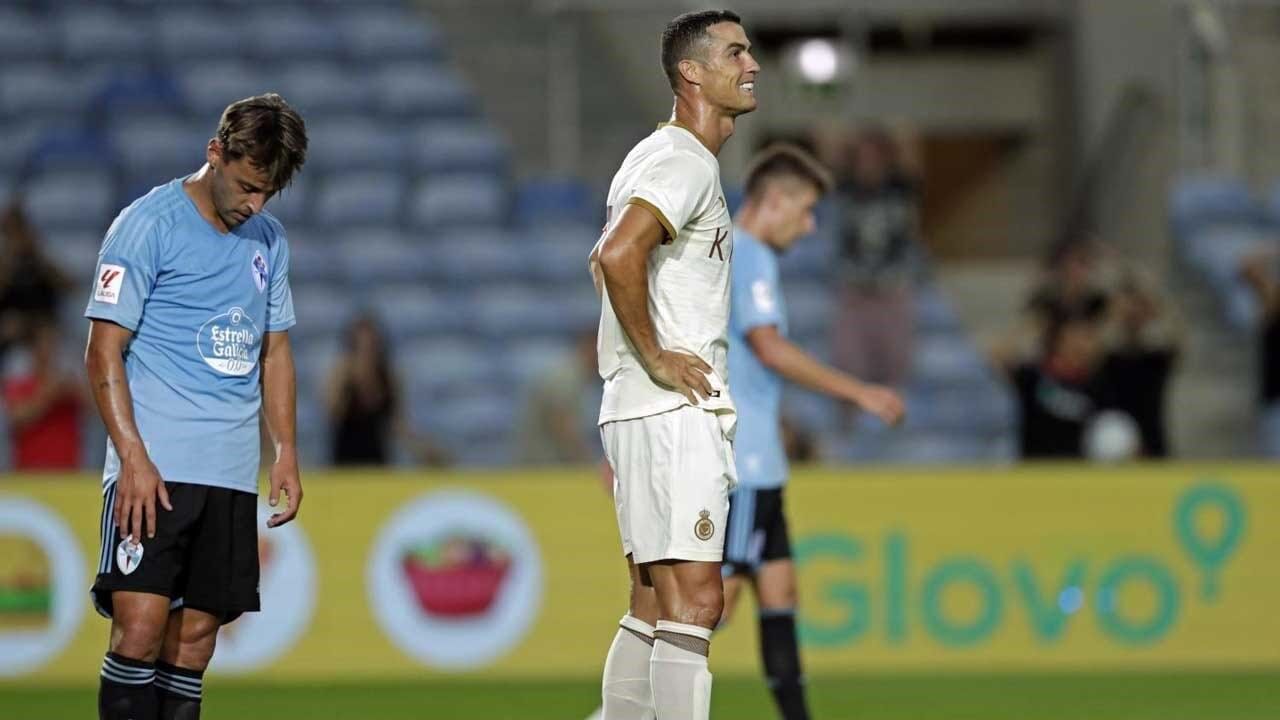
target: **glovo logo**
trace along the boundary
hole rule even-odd
[[[1055,576],[1044,577],[1027,557],[1016,558],[1005,568],[977,555],[946,556],[925,571],[917,585],[912,583],[911,535],[897,530],[886,533],[881,544],[881,577],[829,579],[811,603],[822,606],[821,619],[802,612],[800,627],[802,642],[812,647],[840,647],[854,644],[879,631],[890,646],[902,646],[918,626],[943,647],[962,648],[977,646],[988,640],[1020,608],[1039,644],[1051,646],[1063,640],[1072,617],[1087,612],[1104,635],[1125,646],[1146,646],[1160,641],[1175,628],[1188,595],[1187,584],[1195,587],[1191,600],[1211,605],[1222,597],[1221,572],[1246,538],[1247,511],[1239,495],[1224,483],[1208,481],[1188,489],[1175,502],[1171,516],[1175,544],[1200,574],[1189,583],[1170,563],[1154,554],[1124,554],[1112,556],[1079,556],[1068,559]],[[821,561],[854,570],[867,556],[870,546],[857,536],[839,533],[818,533],[801,538],[794,549],[798,565]],[[948,613],[944,598],[962,587],[976,600],[976,610],[960,618]],[[1131,591],[1144,592],[1150,600],[1136,613],[1118,600]]]

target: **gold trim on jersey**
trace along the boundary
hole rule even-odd
[[[645,199],[638,197],[633,197],[628,200],[626,204],[634,204],[644,208],[654,215],[663,227],[668,237],[662,244],[668,244],[676,239],[676,232],[673,226],[660,209]]]

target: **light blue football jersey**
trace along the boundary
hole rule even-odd
[[[782,335],[788,334],[785,304],[779,281],[778,259],[775,251],[738,227],[735,231],[735,246],[732,266],[729,365],[731,388],[738,409],[738,425],[734,445],[739,485],[748,488],[777,488],[786,482],[788,469],[780,426],[780,410],[782,379],[759,360],[746,340],[746,333],[753,328],[774,325]]]
[[[124,357],[136,424],[150,457],[165,481],[208,485],[256,493],[260,451],[259,418],[260,403],[259,360],[264,332],[285,331],[296,323],[289,284],[289,251],[283,227],[268,213],[258,213],[230,233],[220,233],[201,216],[179,178],[156,188],[124,209],[108,229],[101,249],[86,317],[114,322],[134,332]],[[109,438],[102,485],[109,487],[121,472],[119,458]]]

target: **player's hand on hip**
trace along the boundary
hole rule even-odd
[[[695,355],[677,351],[661,350],[648,366],[649,375],[658,383],[683,394],[692,405],[697,405],[699,397],[704,399],[712,396],[715,392],[707,376],[713,371],[710,365]]]
[[[282,490],[287,499],[284,511],[273,514],[267,521],[268,527],[273,528],[288,523],[297,516],[302,499],[303,493],[296,457],[291,455],[281,457],[271,465],[269,503],[273,508],[278,505]]]
[[[862,387],[854,400],[863,409],[873,414],[890,426],[895,426],[903,421],[905,414],[905,406],[901,397],[896,391],[883,386],[867,384]]]
[[[141,542],[145,528],[145,538],[154,538],[156,531],[157,510],[156,499],[165,510],[173,510],[165,484],[157,469],[144,450],[126,451],[121,460],[121,467],[113,513],[116,526],[121,537],[130,537],[135,542]]]

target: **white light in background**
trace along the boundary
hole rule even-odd
[[[814,38],[804,41],[799,45],[796,57],[800,72],[805,81],[816,84],[825,84],[834,80],[839,70],[840,60],[838,51],[834,43],[828,39]]]

